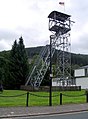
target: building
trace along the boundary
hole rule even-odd
[[[52,86],[60,86],[61,84],[60,79],[58,78],[52,78]]]
[[[52,86],[57,86],[55,87],[60,86],[75,86],[74,80],[72,78],[72,81],[68,79],[66,81],[66,78],[63,82],[63,79],[57,78],[52,78]]]
[[[76,79],[76,84],[77,86],[81,86],[81,89],[88,89],[88,65],[84,66],[79,68],[80,69],[75,69],[74,73],[75,81]]]

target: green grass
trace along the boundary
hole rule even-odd
[[[3,93],[0,93],[0,96],[16,96],[18,97],[0,97],[0,107],[5,106],[25,106],[26,104],[26,95],[18,96],[17,95],[23,94],[27,92],[23,91],[13,90],[4,90]]]
[[[4,90],[3,93],[0,93],[0,103],[0,107],[4,107],[5,105],[5,107],[12,106],[26,106],[26,97],[27,97],[26,93],[27,93],[26,91],[16,90]],[[78,96],[76,97],[68,97],[63,95],[63,104],[67,104],[70,103],[68,104],[75,103],[85,103],[86,101],[86,96],[80,96],[79,98],[79,95],[81,95],[85,93],[85,90],[81,90],[83,91],[68,91],[56,92],[52,92],[52,96],[54,96],[52,99],[52,104],[55,105],[59,105],[60,103],[60,99],[59,101],[60,97],[60,93],[65,94],[71,96]],[[29,96],[29,106],[44,106],[49,105],[49,93],[47,92],[31,92],[31,94],[30,93]],[[16,96],[18,97],[1,97],[2,96]],[[20,95],[21,94],[25,94],[21,96],[18,96],[16,95]],[[42,96],[42,97],[34,96],[37,95]],[[36,95],[30,95],[33,94],[34,94]],[[43,97],[45,96],[46,96],[48,97]]]
[[[81,96],[79,95],[85,94],[85,90],[81,90],[83,91],[72,91],[68,92],[70,91],[64,92],[61,93],[65,94],[70,96],[64,96],[63,94],[63,104],[74,103],[85,103],[86,101],[86,96],[85,95]],[[72,98],[72,96],[73,96],[73,97]]]

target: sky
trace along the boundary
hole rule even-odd
[[[88,54],[88,29],[87,31],[88,25],[88,0],[82,1],[84,0],[0,0],[0,51],[9,50],[11,50],[13,44],[15,40],[18,40],[22,36],[24,40],[24,43],[25,47],[33,47],[45,45],[49,43],[49,37],[52,33],[48,30],[48,16],[51,12],[55,10],[61,12],[71,15],[71,20],[76,22],[71,26],[71,52],[79,54]],[[59,5],[59,2],[65,2],[65,6],[63,6]]]

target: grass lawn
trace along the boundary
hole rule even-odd
[[[26,97],[27,97],[26,93],[27,93],[26,91],[16,90],[4,90],[3,93],[0,93],[0,107],[7,106],[5,107],[12,106],[26,106]],[[52,105],[59,105],[60,103],[60,93],[64,94],[66,94],[62,96],[63,98],[63,104],[78,103],[85,103],[86,101],[86,96],[79,96],[85,93],[85,90],[81,90],[83,91],[68,91],[56,92],[52,92],[52,97],[53,95],[52,101]],[[30,93],[29,94],[29,106],[42,106],[49,105],[49,93],[47,92],[32,92]],[[69,97],[71,96],[76,96],[74,97]],[[64,96],[66,95],[70,95],[68,96]],[[21,95],[22,94],[24,95]],[[32,95],[33,94],[35,95]],[[12,97],[9,97],[10,96]],[[43,97],[40,97],[41,96]]]
[[[3,93],[0,93],[0,107],[5,106],[25,106],[26,104],[26,95],[25,93],[27,93],[25,91],[15,90],[4,90]],[[25,95],[20,96],[17,95],[22,95],[20,94],[25,94]],[[16,96],[18,97],[8,97],[10,96]],[[4,96],[6,97],[3,97]]]

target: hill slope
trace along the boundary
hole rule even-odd
[[[71,53],[71,61],[72,65],[77,65],[81,66],[88,65],[88,55],[80,54]],[[40,47],[36,47],[26,48],[27,54],[28,52],[28,57],[31,58],[33,58],[34,55],[38,55],[42,48],[43,47],[45,46],[38,46]],[[53,59],[53,62],[55,62],[56,56],[56,51]]]

